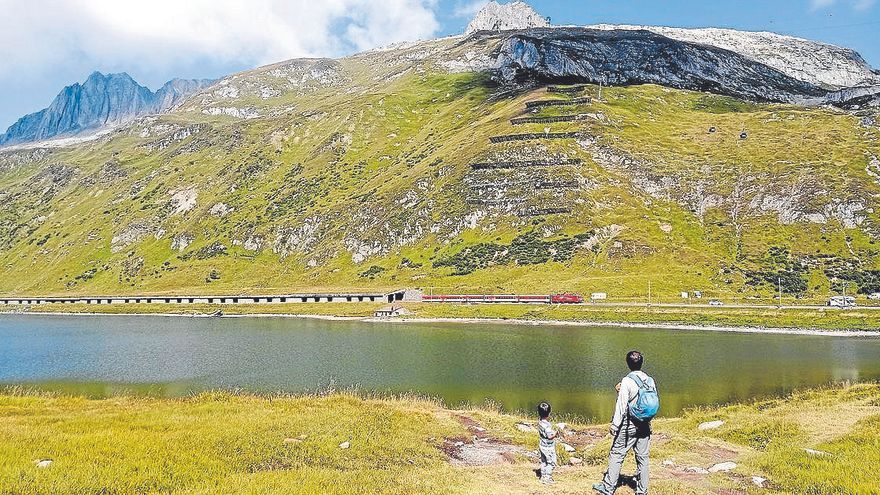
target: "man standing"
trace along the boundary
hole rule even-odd
[[[626,361],[631,372],[617,386],[619,393],[610,429],[613,441],[609,457],[609,465],[602,483],[594,484],[593,489],[602,495],[612,495],[617,488],[623,461],[630,450],[634,451],[637,467],[636,480],[636,495],[647,495],[649,480],[649,452],[651,432],[650,422],[659,408],[659,401],[654,380],[642,371],[643,357],[639,351],[630,351],[626,356]]]

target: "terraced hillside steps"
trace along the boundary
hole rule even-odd
[[[531,109],[554,106],[569,106],[587,104],[592,104],[592,98],[588,97],[582,97],[580,98],[575,98],[567,100],[537,100],[526,102],[525,105],[527,109]]]
[[[578,189],[581,185],[576,181],[545,181],[534,184],[534,190],[555,190]]]
[[[471,169],[476,170],[507,169],[541,167],[570,166],[577,166],[582,164],[582,159],[566,159],[562,160],[540,160],[518,161],[512,161],[489,163],[477,163],[471,164]]]
[[[552,215],[567,214],[571,213],[573,211],[569,208],[561,207],[552,207],[550,208],[543,208],[524,210],[518,213],[518,216],[523,217],[532,217]]]
[[[582,133],[580,132],[563,132],[561,133],[531,133],[521,134],[505,135],[490,137],[490,142],[495,144],[499,143],[517,141],[535,140],[544,139],[572,139],[581,137]]]
[[[535,123],[547,123],[570,122],[584,120],[593,116],[587,114],[577,114],[573,115],[550,116],[546,117],[525,117],[515,118],[510,121],[512,125],[517,125]]]
[[[587,85],[579,85],[577,86],[568,87],[552,86],[547,86],[547,93],[568,94],[578,94],[583,92],[587,89]]]

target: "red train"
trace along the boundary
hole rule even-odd
[[[584,302],[584,298],[581,295],[565,293],[563,294],[541,295],[422,295],[422,302],[449,303],[522,303],[545,304],[580,304]]]

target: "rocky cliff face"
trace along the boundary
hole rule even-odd
[[[880,83],[880,78],[860,55],[853,50],[824,43],[767,32],[747,32],[735,30],[714,28],[688,29],[652,26],[615,25],[599,24],[588,28],[607,30],[646,30],[677,40],[708,45],[729,50],[774,68],[791,77],[817,85],[833,88],[838,88],[876,84]]]
[[[809,83],[795,79],[777,70],[733,52],[706,45],[682,42],[647,31],[611,31],[580,28],[554,28],[550,29],[534,29],[513,34],[503,40],[498,50],[495,68],[502,80],[508,83],[529,79],[544,81],[572,80],[613,85],[656,84],[674,88],[709,92],[760,101],[802,103],[811,98],[820,98],[827,92]]]
[[[873,86],[868,86],[851,88],[847,88],[834,92],[828,94],[822,101],[822,103],[834,105],[843,108],[851,110],[860,110],[874,108],[880,108],[880,84]]]
[[[465,34],[471,34],[478,31],[498,31],[524,29],[549,26],[548,20],[539,14],[530,6],[524,2],[518,1],[507,4],[499,4],[493,0],[488,3],[475,17],[468,25]]]
[[[83,84],[78,83],[65,87],[47,108],[23,117],[9,128],[6,133],[0,136],[0,146],[18,144],[48,139],[58,136],[70,136],[108,126],[123,124],[143,115],[162,112],[179,104],[185,97],[210,84],[209,80],[185,80],[177,79],[170,81],[155,93],[135,81],[127,74],[104,74],[95,71]]]
[[[175,78],[163,85],[155,94],[155,100],[156,112],[159,113],[169,110],[179,105],[188,97],[200,90],[211,85],[214,81],[207,79],[185,79]]]

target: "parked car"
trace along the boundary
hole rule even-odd
[[[725,304],[721,301],[717,300],[711,300],[709,303],[710,306],[722,306]]]
[[[867,296],[868,299],[871,300],[880,300],[880,292],[876,292],[878,293],[872,293]]]

